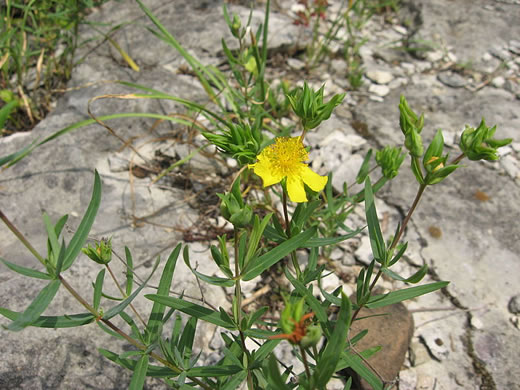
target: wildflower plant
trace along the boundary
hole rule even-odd
[[[383,274],[404,284],[418,284],[428,272],[427,265],[405,278],[391,269],[405,254],[408,244],[402,241],[404,231],[425,190],[455,172],[465,156],[472,160],[495,160],[500,147],[512,141],[494,139],[495,127],[489,129],[483,120],[477,129],[467,128],[460,139],[461,154],[453,160],[443,153],[443,134],[439,130],[426,148],[420,135],[424,125],[424,116],[416,114],[402,96],[399,106],[404,147],[408,153],[419,188],[406,216],[390,238],[382,235],[373,195],[397,175],[406,157],[401,148],[387,146],[373,155],[370,150],[355,179],[365,187],[357,193],[335,190],[331,183],[332,173],[323,176],[309,169],[309,145],[305,146],[305,135],[329,117],[344,95],[336,95],[324,104],[323,88],[315,91],[307,85],[287,96],[294,113],[299,119],[298,136],[292,136],[271,114],[268,81],[264,79],[269,8],[267,0],[265,22],[255,34],[225,10],[225,17],[233,36],[240,41],[250,39],[251,46],[241,43],[238,55],[225,50],[234,78],[230,80],[216,69],[204,66],[186,51],[143,4],[137,1],[157,28],[153,34],[169,43],[183,55],[196,73],[215,109],[139,85],[124,83],[144,93],[119,96],[124,98],[173,100],[209,119],[210,126],[197,128],[223,156],[234,158],[239,168],[228,191],[219,194],[221,215],[232,225],[232,234],[219,235],[217,244],[210,247],[211,259],[219,271],[218,275],[205,275],[192,266],[189,247],[179,243],[161,267],[159,258],[148,277],[135,288],[132,251],[125,247],[126,281],[121,287],[110,267],[114,243],[109,239],[85,246],[101,202],[102,185],[100,176],[95,171],[93,191],[89,205],[76,232],[68,243],[61,235],[68,216],[53,222],[45,214],[43,218],[48,237],[47,257],[42,256],[1,210],[0,218],[42,265],[41,270],[28,269],[6,259],[0,261],[12,271],[48,282],[31,304],[22,312],[0,307],[0,314],[12,321],[6,329],[20,331],[29,326],[54,328],[77,327],[95,323],[104,331],[132,345],[132,351],[118,353],[104,349],[99,352],[114,363],[132,371],[131,389],[141,389],[147,377],[161,378],[171,388],[234,389],[245,383],[248,389],[326,389],[329,381],[348,366],[375,389],[388,388],[395,378],[384,378],[366,361],[377,349],[358,351],[353,347],[366,333],[349,335],[350,323],[359,320],[360,309],[383,307],[447,287],[448,282],[440,281],[406,288],[376,296],[372,292]],[[330,247],[360,234],[364,229],[351,230],[347,226],[347,219],[354,207],[363,202],[373,259],[357,276],[355,299],[346,296],[340,285],[331,294],[321,288],[321,280],[327,271],[327,264],[319,264],[319,257],[326,257]],[[169,295],[178,259],[180,255],[199,283],[234,289],[231,310],[212,307],[201,301]],[[283,308],[278,312],[268,307],[246,310],[242,284],[274,270],[280,268],[291,287],[285,294]],[[197,326],[202,322],[210,323],[227,332],[220,333],[224,344],[218,363],[205,366],[193,348]],[[90,299],[72,287],[67,273],[82,252],[100,268]],[[84,313],[42,316],[60,288],[67,290],[84,308]],[[160,266],[162,274],[155,293],[145,295],[152,306],[147,316],[131,305]],[[304,368],[300,370],[277,359],[274,351],[287,341]],[[0,158],[0,166],[12,164],[29,154],[36,145],[30,145],[16,153]],[[105,268],[119,287],[121,298],[105,295]],[[264,188],[265,199],[259,203],[250,196],[250,188]],[[62,130],[61,134],[95,121],[105,126],[104,118],[97,118]],[[308,255],[302,265],[297,259],[296,250],[303,250]],[[312,286],[316,282],[322,298],[318,299]],[[257,344],[258,349],[249,349],[248,339]],[[125,325],[117,326],[114,317],[120,317]],[[182,123],[180,118],[166,117],[171,121]],[[344,388],[349,389],[353,380],[348,379]],[[373,183],[378,166],[382,171]],[[275,212],[281,202],[283,213]],[[164,329],[173,329],[167,336]]]

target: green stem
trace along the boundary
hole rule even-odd
[[[122,289],[109,265],[110,264],[105,264],[105,265],[115,284],[123,297],[123,298],[127,298],[128,297],[124,291]],[[140,315],[132,304],[130,303],[129,305],[131,309],[135,314],[142,324],[146,327],[147,325],[143,318]]]
[[[36,250],[29,242],[25,237],[11,222],[4,213],[0,210],[0,218],[6,225],[9,229],[36,258],[45,266],[46,266],[45,260]]]
[[[291,233],[290,222],[288,214],[287,205],[287,193],[285,188],[283,188],[282,194],[282,199],[284,216],[286,229],[286,233],[288,238],[291,238]],[[297,252],[293,251],[291,253],[291,259],[296,272],[297,278],[299,278],[301,274],[301,270],[298,263],[296,253]]]
[[[245,342],[246,341],[245,336],[241,328],[241,311],[242,299],[240,278],[239,259],[239,231],[235,226],[234,231],[234,245],[235,267],[235,293],[237,309],[236,319],[243,350],[247,358],[248,364],[249,366],[250,360],[250,355]],[[253,390],[253,382],[251,372],[248,366],[247,374],[247,382],[249,390]]]
[[[393,240],[392,244],[388,250],[390,251],[394,249],[400,240],[416,208],[427,186],[428,185],[422,184],[419,188],[416,195],[411,207],[408,212],[396,236]],[[380,268],[369,288],[369,293],[371,293],[382,274],[382,270]],[[363,306],[364,305],[360,305],[357,310],[353,314],[351,322],[355,320]]]
[[[459,163],[465,156],[465,154],[463,153],[461,154],[450,163],[450,165],[455,165]]]
[[[303,363],[307,377],[310,383],[311,375],[309,367],[307,360],[305,349],[303,348],[301,344],[299,345]]]

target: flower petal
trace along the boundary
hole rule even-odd
[[[276,175],[276,171],[272,169],[271,165],[265,160],[258,160],[258,162],[254,164],[250,164],[248,168],[253,168],[254,173],[261,177],[263,181],[263,186],[266,187],[275,184],[279,182],[283,179],[283,176]]]
[[[289,197],[291,201],[299,203],[303,202],[307,202],[307,197],[305,191],[304,184],[302,178],[298,175],[292,175],[287,178],[287,188]]]
[[[322,191],[326,184],[327,184],[328,178],[327,176],[321,176],[313,171],[306,165],[301,171],[301,177],[306,185],[314,191],[317,192]]]

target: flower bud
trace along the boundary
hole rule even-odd
[[[237,38],[240,38],[240,35],[241,21],[237,14],[234,14],[233,16],[233,20],[231,26],[231,31],[233,36]]]
[[[506,145],[512,142],[511,138],[504,139],[500,140],[492,138],[496,130],[496,126],[489,128],[486,124],[483,118],[477,129],[466,126],[466,129],[462,133],[459,146],[463,153],[471,160],[486,160],[491,161],[499,159],[498,148]]]
[[[387,146],[381,150],[376,152],[376,163],[381,167],[383,175],[386,179],[391,179],[397,176],[400,166],[404,160],[405,156],[405,153],[401,153],[401,148]]]
[[[220,210],[222,216],[237,228],[241,228],[250,224],[253,214],[252,208],[244,203],[241,196],[240,187],[240,179],[238,178],[233,185],[231,192],[224,194],[216,194],[221,200]]]
[[[111,260],[112,256],[111,239],[105,240],[107,239],[103,239],[98,243],[96,243],[96,247],[94,248],[89,244],[87,248],[82,248],[82,252],[86,255],[92,260],[99,264],[104,265],[108,264]]]
[[[302,347],[306,348],[312,346],[316,346],[317,344],[320,340],[322,336],[322,332],[321,328],[319,324],[314,324],[316,325],[310,325],[306,328],[306,332],[304,337],[302,338],[300,343]]]

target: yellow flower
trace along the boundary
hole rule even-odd
[[[257,156],[257,162],[254,164],[249,164],[249,168],[253,168],[255,174],[262,178],[264,187],[279,183],[283,178],[287,177],[287,189],[290,200],[294,202],[307,202],[307,198],[304,187],[304,183],[314,191],[321,191],[327,183],[328,177],[319,175],[312,171],[305,162],[308,158],[308,153],[304,147],[300,137],[279,137],[275,139],[275,143],[268,146]]]

